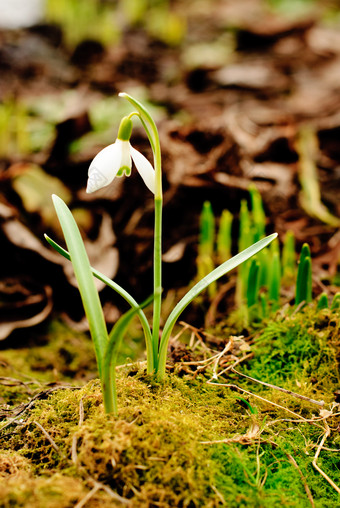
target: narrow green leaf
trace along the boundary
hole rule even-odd
[[[259,291],[259,272],[260,266],[258,260],[254,258],[250,265],[248,278],[247,285],[246,300],[247,298],[247,307],[249,308],[253,306],[258,301]]]
[[[263,293],[260,293],[260,306],[262,320],[268,317],[268,298],[267,294]]]
[[[249,188],[249,191],[251,199],[251,203],[252,217],[255,228],[256,233],[255,234],[255,238],[260,239],[264,236],[265,232],[265,228],[266,218],[265,214],[261,195],[259,191],[255,185],[251,185]]]
[[[150,326],[144,312],[140,307],[136,300],[125,290],[119,285],[115,282],[94,268],[90,266],[91,272],[96,278],[104,283],[109,287],[118,293],[131,307],[136,310],[142,325],[145,338],[146,342],[147,354],[148,362],[150,361],[150,365],[148,364],[148,373],[151,374],[153,370],[153,357],[151,358],[149,354],[149,350],[152,351],[152,342]],[[69,260],[71,259],[68,251],[64,249],[47,235],[45,234],[45,238],[50,245],[59,253],[64,257]]]
[[[64,235],[78,284],[80,293],[84,308],[89,324],[90,331],[94,344],[98,367],[100,378],[102,373],[102,364],[104,351],[107,343],[108,337],[106,326],[98,292],[95,286],[87,254],[77,225],[70,210],[64,202],[57,196],[53,194],[52,198]]]
[[[331,310],[340,310],[340,292],[339,292],[334,295],[331,306]]]
[[[233,217],[230,211],[226,209],[222,211],[217,237],[217,250],[219,259],[221,263],[227,260],[231,257],[231,253],[232,235],[231,233]]]
[[[309,246],[306,242],[302,247],[299,260],[298,271],[297,275],[296,286],[295,305],[298,306],[301,302],[305,301],[306,303],[312,301],[312,282],[311,259],[311,255]]]
[[[170,337],[171,332],[179,316],[183,311],[191,302],[197,296],[212,283],[260,251],[268,245],[277,237],[277,233],[274,233],[254,244],[225,262],[214,270],[200,281],[183,297],[170,314],[165,324],[163,331],[159,349],[159,362],[158,373],[160,378],[164,378],[168,342]]]
[[[203,205],[202,211],[200,217],[200,227],[199,250],[199,254],[203,256],[208,255],[206,256],[212,257],[214,252],[215,230],[215,219],[210,201],[205,201]]]
[[[311,262],[311,258],[307,256],[307,257],[303,258],[299,265],[298,272],[296,287],[296,291],[295,304],[296,306],[303,302],[309,303],[312,299],[312,281]]]
[[[112,413],[117,417],[117,401],[116,380],[115,371],[119,349],[128,326],[133,317],[137,314],[137,312],[151,303],[153,299],[153,295],[147,299],[137,308],[132,308],[120,317],[113,327],[110,333],[106,349],[104,354],[103,367],[102,386],[104,405],[106,413]]]
[[[328,296],[325,292],[320,295],[317,305],[317,310],[319,310],[328,309],[329,307]]]
[[[280,296],[281,268],[279,252],[277,251],[273,253],[270,272],[269,293],[269,299],[272,303],[274,309],[277,309],[279,305]]]
[[[289,278],[293,276],[295,272],[296,268],[295,240],[294,232],[288,230],[284,239],[283,245],[282,256],[282,267],[283,277]]]

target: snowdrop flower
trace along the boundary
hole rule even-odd
[[[154,169],[150,163],[142,154],[132,147],[129,141],[131,136],[132,128],[132,122],[130,117],[124,117],[121,122],[116,141],[99,152],[93,160],[88,171],[88,180],[86,192],[91,193],[96,191],[110,184],[116,176],[130,176],[131,172],[132,163],[132,159],[144,182],[151,192],[155,193],[155,173]]]

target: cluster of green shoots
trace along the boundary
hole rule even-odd
[[[46,19],[51,22],[57,23],[63,28],[66,43],[70,48],[86,39],[98,41],[105,46],[118,43],[124,26],[130,26],[141,25],[151,35],[169,45],[176,45],[182,41],[186,31],[185,19],[180,12],[175,12],[169,0],[121,0],[113,3],[96,0],[47,0],[46,11]]]
[[[291,231],[287,231],[284,240],[281,254],[278,240],[273,241],[268,248],[264,249],[250,260],[239,266],[236,283],[235,301],[237,309],[243,308],[246,312],[248,320],[263,319],[269,316],[271,312],[278,310],[282,302],[281,296],[282,288],[295,284],[295,307],[303,305],[312,301],[312,265],[310,247],[306,242],[302,247],[299,260],[297,260],[294,235]],[[198,249],[197,265],[198,277],[201,277],[213,269],[216,263],[224,262],[231,258],[233,217],[229,210],[223,210],[219,222],[218,228],[216,228],[216,221],[210,201],[206,201],[203,205],[200,220],[200,237]],[[250,186],[250,209],[247,200],[241,200],[239,219],[238,250],[242,251],[265,236],[266,218],[260,193],[255,186]],[[327,293],[323,293],[320,297],[318,303],[318,308],[327,308],[329,304]],[[336,294],[331,305],[332,309],[338,307],[340,300],[340,294]],[[215,296],[217,289],[216,284],[208,289],[208,294],[210,298]]]
[[[46,236],[48,242],[65,257],[71,260],[79,288],[94,345],[103,394],[105,412],[117,414],[117,402],[115,378],[115,370],[119,348],[125,332],[132,318],[136,315],[140,321],[146,343],[147,369],[148,374],[156,376],[159,381],[165,378],[168,344],[173,328],[178,318],[183,311],[201,292],[205,290],[218,279],[264,249],[277,237],[275,233],[252,244],[208,273],[188,291],[172,310],[161,329],[162,293],[162,205],[163,201],[161,151],[158,131],[155,123],[145,106],[129,95],[121,92],[120,96],[128,100],[134,108],[133,112],[121,120],[117,140],[99,153],[90,165],[87,192],[93,192],[109,184],[116,176],[131,175],[131,158],[149,190],[154,194],[154,242],[153,265],[153,295],[141,305],[123,288],[115,282],[91,267],[80,232],[69,208],[59,197],[53,195],[53,201],[63,232],[68,250],[64,249]],[[119,318],[112,330],[108,333],[98,292],[94,283],[94,277],[98,278],[115,291],[129,304],[130,310]],[[140,121],[149,140],[153,155],[153,167],[147,159],[130,145],[133,124],[131,119],[135,117]],[[153,309],[152,325],[149,322],[142,308],[152,302]],[[133,267],[133,258],[129,262]]]

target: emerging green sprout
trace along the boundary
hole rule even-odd
[[[151,327],[142,309],[149,301],[139,305],[132,296],[116,283],[90,266],[81,236],[72,214],[65,203],[58,196],[53,196],[53,201],[64,235],[68,250],[65,250],[48,237],[45,238],[55,249],[72,262],[74,269],[95,349],[103,395],[105,411],[117,415],[117,406],[114,371],[120,342],[130,321],[135,314],[139,317],[143,330],[146,343],[147,363],[147,373],[156,375],[159,380],[164,380],[168,345],[173,328],[179,316],[195,297],[228,272],[261,251],[277,237],[275,233],[254,243],[250,241],[246,249],[205,275],[176,305],[165,322],[163,331],[160,327],[162,284],[161,242],[162,238],[162,177],[160,144],[157,128],[150,114],[142,104],[127,94],[121,92],[120,96],[126,98],[134,108],[134,112],[122,120],[116,142],[105,149],[96,156],[89,168],[88,192],[92,192],[109,184],[116,176],[129,175],[131,170],[131,157],[147,186],[154,194],[155,213],[154,240],[154,256],[153,319]],[[118,320],[110,334],[108,334],[98,293],[94,285],[93,276],[101,280],[124,298],[132,308]],[[153,153],[154,168],[141,154],[131,147],[129,142],[132,129],[131,116],[138,117],[147,134]]]
[[[309,246],[306,242],[302,247],[298,267],[298,271],[296,284],[295,303],[296,306],[303,302],[308,303],[312,301],[312,277],[311,254]]]
[[[221,216],[220,221],[217,238],[217,251],[219,262],[222,263],[230,258],[231,256],[232,232],[231,233],[232,221],[233,218],[231,213],[227,210],[223,210]]]
[[[202,212],[200,218],[200,235],[197,261],[198,273],[198,278],[201,279],[210,273],[214,268],[214,262],[213,255],[214,257],[215,234],[215,219],[212,208],[211,203],[207,201],[204,202]],[[208,292],[210,297],[214,296],[216,292],[216,283],[211,283],[208,288]]]
[[[271,242],[270,246],[262,250],[250,260],[240,264],[237,277],[235,299],[236,307],[243,311],[245,322],[250,322],[268,317],[270,312],[278,310],[280,303],[281,288],[295,284],[295,306],[312,302],[312,281],[311,254],[308,244],[303,245],[298,265],[296,261],[295,238],[292,231],[287,231],[284,239],[281,255],[278,240]],[[219,223],[218,231],[215,240],[215,220],[210,202],[205,202],[202,211],[200,225],[200,238],[197,261],[198,275],[208,271],[208,265],[211,270],[215,261],[230,257],[231,245],[232,238],[231,233],[233,218],[229,210],[223,210]],[[241,200],[239,219],[239,235],[238,240],[239,250],[247,247],[264,236],[266,219],[260,194],[255,187],[251,186],[249,190],[250,196],[250,209],[247,200]],[[317,304],[317,310],[329,308],[328,294],[321,294]],[[331,304],[331,309],[340,308],[340,297],[337,292]]]
[[[327,309],[329,306],[328,300],[328,296],[325,292],[320,295],[317,305],[317,309],[320,310]]]
[[[291,282],[295,275],[296,265],[295,240],[294,233],[289,230],[286,234],[284,239],[282,253],[282,271],[283,279],[288,282]]]
[[[331,310],[340,310],[340,292],[339,292],[334,295],[331,307]]]

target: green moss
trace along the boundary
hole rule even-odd
[[[76,332],[59,321],[53,321],[48,328],[32,338],[27,340],[27,347],[11,348],[0,351],[0,367],[2,376],[21,377],[23,381],[50,382],[87,379],[97,373],[96,362],[92,342],[87,334]]]
[[[278,315],[276,319],[269,322],[266,328],[255,338],[255,342],[252,348],[255,358],[247,364],[248,374],[259,379],[275,384],[285,383],[291,389],[302,388],[306,395],[313,396],[318,396],[326,400],[334,400],[334,391],[338,388],[340,381],[339,361],[340,357],[340,318],[337,312],[324,309],[317,312],[314,305],[297,312],[289,311]]]
[[[336,484],[340,485],[340,462],[336,450],[340,448],[337,417],[329,413],[326,421],[317,420],[321,407],[230,372],[219,378],[220,382],[240,387],[241,391],[206,383],[212,372],[197,375],[189,370],[180,372],[183,377],[172,374],[161,384],[137,368],[119,369],[117,378],[119,410],[118,418],[105,416],[99,380],[92,380],[82,387],[56,387],[55,391],[41,395],[15,422],[5,419],[6,426],[0,433],[0,507],[72,507],[89,495],[86,505],[90,508],[122,505],[111,497],[113,492],[129,500],[131,507],[240,507],[309,507],[311,495],[317,508],[336,506],[340,503],[338,494],[312,465],[316,449],[328,425],[330,433],[318,459],[318,465]],[[300,312],[280,312],[251,342],[253,357],[240,363],[238,370],[253,377],[313,398],[327,401],[324,409],[329,410],[339,383],[339,315],[326,309],[317,312],[313,306],[307,306]],[[234,349],[223,367],[243,356],[243,351]],[[75,373],[84,360],[81,354],[73,367]],[[96,482],[108,489],[91,492]],[[26,390],[26,400],[31,397],[25,385],[19,390]],[[17,391],[18,387],[7,387],[8,392]]]

